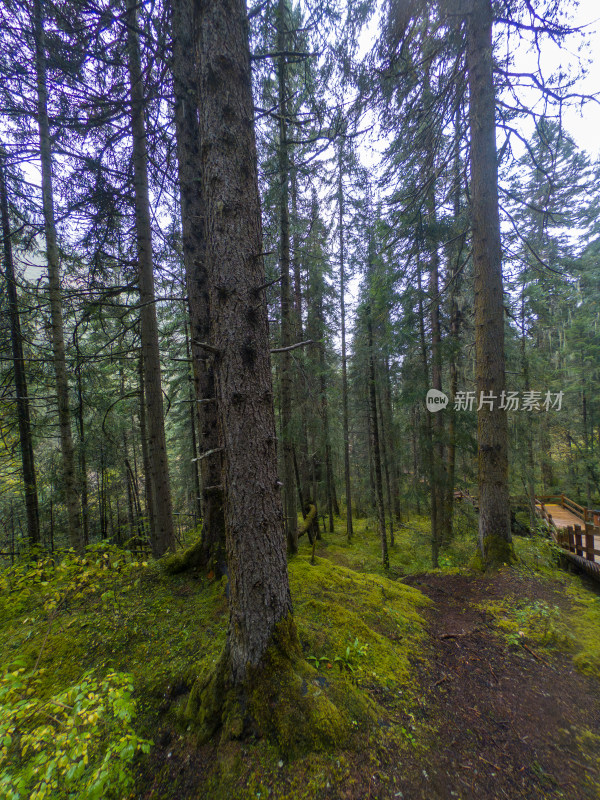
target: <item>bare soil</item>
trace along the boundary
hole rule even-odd
[[[600,798],[600,736],[589,736],[589,732],[600,734],[600,689],[598,681],[576,671],[568,655],[517,645],[509,647],[479,603],[511,596],[565,606],[569,603],[559,587],[512,570],[505,570],[493,576],[426,574],[403,579],[431,598],[434,604],[427,612],[429,641],[418,675],[417,701],[411,716],[399,717],[415,743],[381,748],[377,751],[347,752],[351,774],[314,794],[314,800],[507,800],[550,798],[577,800]],[[157,736],[151,775],[146,775],[140,798],[211,798],[204,782],[214,760],[246,763],[250,769],[253,761],[251,742],[196,748],[191,741],[166,732]],[[267,789],[260,796],[294,798],[292,774],[283,768],[280,780],[267,779]],[[234,796],[253,798],[259,795],[244,783],[243,769]],[[377,696],[378,701],[386,705],[386,698]],[[389,711],[394,714],[391,697]]]
[[[423,717],[431,719],[437,731],[421,764],[409,760],[397,774],[398,786],[393,794],[403,800],[460,798],[464,800],[507,798],[563,798],[571,800],[600,797],[599,740],[589,743],[580,739],[585,730],[600,733],[600,688],[597,681],[576,672],[568,656],[516,646],[509,649],[477,604],[511,595],[522,598],[541,599],[558,605],[567,603],[559,588],[507,569],[492,577],[427,575],[406,579],[436,603],[430,613],[430,670],[420,678],[425,698]]]

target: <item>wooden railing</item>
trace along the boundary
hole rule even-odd
[[[554,522],[551,514],[546,510],[545,506],[545,502],[540,501],[539,506],[536,502],[536,512],[547,524],[551,531],[555,533],[559,531]]]
[[[592,522],[596,525],[600,525],[600,512],[594,511],[583,506],[572,500],[564,494],[559,494],[555,495],[536,495],[536,502],[545,505],[549,503],[558,504],[578,517],[585,523]]]
[[[600,580],[600,563],[596,560],[596,556],[600,557],[600,550],[595,547],[595,537],[600,537],[600,512],[594,511],[578,504],[563,495],[543,496],[536,497],[536,512],[547,524],[552,536],[556,542],[565,552],[566,556],[593,577]],[[558,528],[545,505],[549,503],[557,504],[582,520],[583,526],[576,525],[565,528]]]
[[[583,529],[579,526],[570,527],[558,531],[556,538],[557,543],[566,550],[590,561],[595,561],[594,555],[600,556],[600,549],[595,549],[595,536],[600,536],[600,528],[590,524]]]

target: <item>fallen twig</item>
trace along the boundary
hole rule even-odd
[[[522,642],[521,643],[521,644],[534,658],[542,663],[547,666],[550,667],[549,663],[540,656],[535,653],[526,643]]]
[[[448,633],[442,634],[437,638],[442,639],[450,639],[468,636],[473,634],[473,633],[477,632],[477,628],[470,631],[458,633]]]

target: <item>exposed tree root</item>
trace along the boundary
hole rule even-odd
[[[258,667],[248,667],[246,680],[243,686],[232,685],[228,643],[212,672],[200,676],[192,689],[186,711],[186,718],[197,725],[201,741],[205,741],[219,733],[221,741],[244,738],[251,735],[268,738],[276,744],[284,756],[291,756],[300,752],[338,747],[346,740],[352,728],[350,720],[357,717],[372,716],[371,709],[351,685],[336,689],[303,659],[293,620],[291,616],[276,625],[272,643]]]

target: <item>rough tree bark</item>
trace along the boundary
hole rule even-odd
[[[493,79],[492,0],[472,0],[467,22],[467,64],[470,101],[469,114],[471,145],[472,244],[475,281],[476,368],[478,397],[496,397],[493,407],[484,402],[478,412],[479,524],[479,545],[484,567],[489,567],[509,561],[514,557],[511,541],[508,478],[508,435],[506,410],[499,408],[499,399],[505,387],[504,321],[500,231],[498,201],[498,177],[495,132],[495,93]]]
[[[12,248],[7,189],[5,177],[4,156],[0,147],[0,200],[4,256],[4,270],[9,309],[15,390],[16,394],[25,499],[28,537],[30,547],[40,543],[39,513],[34,456],[31,428],[29,402],[18,305]]]
[[[275,736],[288,750],[310,727],[310,737],[325,740],[328,734],[319,728],[324,703],[331,704],[302,679],[303,662],[293,619],[286,559],[286,545],[277,468],[276,442],[263,255],[247,14],[244,0],[195,0],[198,14],[201,160],[206,223],[206,263],[209,277],[211,312],[211,346],[215,348],[215,381],[223,454],[223,481],[225,497],[226,544],[229,570],[229,625],[225,648],[215,671],[196,682],[187,710],[199,722],[206,736],[222,725],[222,736],[241,736],[249,726]],[[340,735],[330,713],[327,729]]]
[[[215,359],[215,381],[222,441],[226,536],[230,583],[229,603],[230,621],[227,642],[230,677],[234,684],[244,684],[250,667],[257,667],[270,643],[277,624],[291,616],[292,609],[287,572],[282,509],[277,472],[276,445],[266,299],[261,287],[264,283],[261,219],[259,202],[246,12],[242,0],[198,0],[200,35],[200,132],[202,144],[202,171],[207,229],[206,257],[211,305],[211,342],[218,350]]]
[[[195,46],[195,18],[192,0],[182,0],[172,6],[173,48],[173,69],[178,168],[180,186],[183,250],[191,325],[191,343],[199,426],[200,467],[202,480],[202,536],[199,557],[201,566],[220,575],[226,571],[225,554],[225,528],[221,479],[221,459],[214,377],[214,355],[200,345],[208,341],[210,334],[210,313],[208,275],[205,260],[205,219],[201,180],[200,137],[198,121],[197,80],[194,71],[189,69],[189,59],[194,60]]]
[[[40,144],[40,153],[42,172],[42,194],[45,238],[48,267],[48,285],[51,320],[51,333],[57,397],[65,500],[67,506],[69,539],[70,546],[80,551],[83,547],[73,443],[72,437],[65,349],[60,280],[60,264],[55,222],[52,177],[52,155],[47,100],[47,78],[45,36],[41,0],[34,0],[33,8],[37,92],[37,110]]]
[[[140,298],[140,330],[143,359],[148,449],[152,500],[151,507],[151,544],[154,557],[158,557],[175,548],[171,493],[165,434],[158,331],[154,285],[152,243],[148,181],[146,135],[144,116],[145,105],[138,35],[136,0],[127,0],[126,18],[127,24],[127,47],[131,100],[131,126],[133,141],[133,156],[138,275]]]

